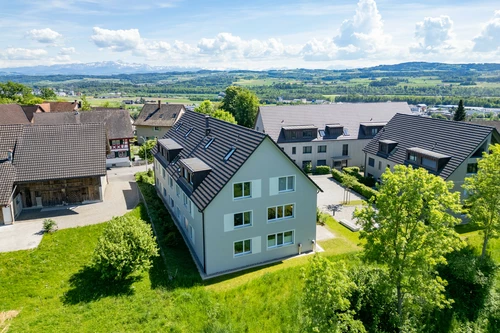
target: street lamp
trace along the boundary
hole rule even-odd
[[[145,152],[146,169],[146,173],[148,170],[147,154],[147,147],[146,145],[144,150]],[[143,144],[145,145],[146,143],[146,138],[145,140],[144,136],[141,136],[139,137],[143,139]]]

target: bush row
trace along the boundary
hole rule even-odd
[[[317,166],[315,169],[314,174],[320,175],[329,174],[330,172],[330,167],[328,166]]]
[[[375,186],[376,180],[372,177],[364,177],[359,173],[360,171],[359,167],[346,167],[341,170],[345,173],[355,177],[359,182],[369,187],[371,187]]]
[[[378,191],[375,190],[363,184],[358,181],[355,181],[352,187],[352,190],[363,196],[367,199],[369,199],[378,195]],[[332,177],[336,180],[341,183],[343,182],[344,174],[344,173],[334,169],[331,170]]]

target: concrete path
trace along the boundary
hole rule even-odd
[[[335,235],[331,232],[324,226],[318,225],[316,225],[316,241],[323,241],[335,238]]]
[[[101,223],[109,220],[114,216],[120,216],[133,209],[139,203],[139,196],[137,186],[133,175],[137,172],[146,170],[144,165],[137,167],[133,167],[115,168],[108,171],[108,177],[109,183],[106,189],[103,202],[76,206],[60,207],[60,209],[28,210],[23,211],[14,224],[7,226],[0,226],[0,252],[5,252],[29,249],[37,247],[43,237],[42,228],[42,223],[45,218],[53,218],[57,223],[59,229],[69,228]]]

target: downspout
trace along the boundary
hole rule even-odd
[[[206,252],[205,235],[205,220],[204,211],[202,211],[202,224],[203,242],[203,269],[205,274],[207,274],[206,263]]]
[[[364,168],[364,177],[367,177],[367,154],[365,151],[365,155]]]

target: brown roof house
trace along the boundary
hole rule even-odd
[[[79,109],[80,105],[76,100],[73,102],[45,102],[38,105],[41,107],[44,112],[71,112]]]
[[[109,148],[106,160],[106,166],[111,167],[130,166],[130,142],[133,137],[133,132],[130,115],[128,110],[116,109],[102,109],[99,111],[67,112],[49,113],[35,113],[33,120],[34,125],[80,124],[95,123],[101,123],[105,125],[106,131],[106,142]]]
[[[142,109],[137,119],[135,120],[134,125],[136,128],[136,132],[138,141],[141,145],[146,140],[157,139],[163,137],[167,132],[177,121],[185,111],[184,105],[180,104],[161,104],[161,100],[156,104],[145,104]]]
[[[16,104],[0,104],[0,125],[24,124],[28,124],[30,122],[25,113],[20,105]]]
[[[103,200],[105,188],[107,183],[106,172],[106,146],[105,142],[106,132],[103,124],[83,124],[43,125],[38,126],[28,125],[0,125],[0,224],[12,224],[23,209],[30,209],[71,204],[89,203]]]

